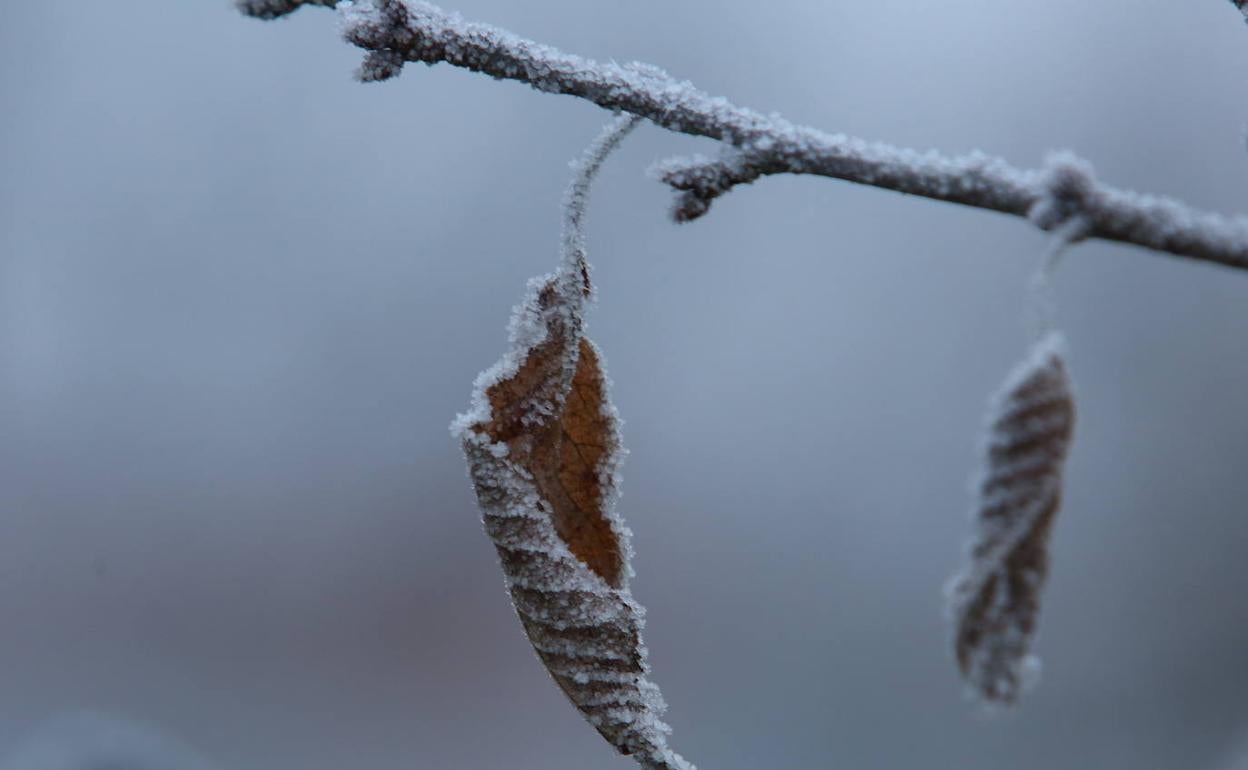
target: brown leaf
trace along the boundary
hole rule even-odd
[[[588,182],[606,154],[636,120],[623,118],[593,146],[568,197],[564,263],[557,273],[531,282],[528,295],[512,316],[510,353],[477,379],[472,410],[458,419],[453,429],[462,441],[487,534],[495,543],[511,597],[529,640],[557,684],[591,724],[622,753],[630,754],[644,767],[659,770],[692,770],[692,766],[666,747],[667,726],[659,719],[666,707],[656,686],[650,681],[641,631],[644,611],[631,597],[628,531],[613,509],[618,495],[618,470],[623,456],[617,412],[611,404],[600,352],[583,334],[585,304],[591,291],[580,229]]]
[[[955,653],[961,673],[984,700],[1009,704],[1017,700],[1037,662],[1028,654],[1036,626],[1042,587],[1048,572],[1048,538],[1060,504],[1063,467],[1071,439],[1075,415],[1074,402],[1063,359],[1064,344],[1058,334],[1052,332],[1037,344],[1029,357],[1012,372],[990,410],[985,471],[977,490],[976,531],[967,568],[950,585],[951,610],[955,623]]]

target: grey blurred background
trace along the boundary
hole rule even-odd
[[[272,24],[241,18],[225,0],[4,3],[0,33],[0,756],[16,751],[45,720],[83,708],[156,726],[227,770],[628,769],[564,701],[532,654],[509,607],[448,423],[467,404],[471,380],[505,349],[505,322],[528,277],[554,265],[565,167],[606,118],[594,106],[445,68],[410,67],[397,81],[364,87],[349,78],[359,54],[338,39],[334,14],[313,9]],[[1023,290],[1044,238],[1022,221],[822,179],[776,177],[731,194],[703,221],[677,228],[664,218],[670,195],[643,172],[653,160],[714,145],[646,127],[608,163],[590,214],[590,246],[602,297],[591,331],[607,354],[630,449],[622,511],[636,533],[635,594],[649,609],[648,642],[679,750],[705,770],[842,768],[1183,770],[1223,765],[1248,731],[1248,354],[1248,275],[1100,243],[1074,249],[1056,279],[1081,410],[1038,641],[1045,677],[1016,714],[989,719],[964,698],[949,655],[940,588],[962,555],[977,432],[986,398],[1024,349]],[[462,13],[595,58],[650,61],[734,101],[812,125],[914,147],[987,151],[1035,167],[1047,149],[1069,147],[1093,160],[1104,180],[1227,212],[1248,209],[1248,28],[1226,0],[857,1],[454,0]]]

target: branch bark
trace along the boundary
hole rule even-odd
[[[1178,200],[1120,189],[1098,182],[1087,163],[1065,152],[1051,157],[1044,169],[1020,170],[1001,159],[976,152],[958,156],[907,149],[794,124],[777,115],[766,115],[709,95],[651,65],[602,63],[568,54],[489,25],[472,22],[419,0],[349,0],[338,4],[346,39],[368,52],[356,75],[363,81],[385,80],[398,74],[406,62],[446,63],[501,79],[520,80],[541,91],[577,96],[609,110],[633,113],[672,131],[715,139],[730,145],[720,158],[673,159],[657,166],[656,175],[679,192],[672,216],[682,222],[703,215],[713,200],[738,185],[777,173],[814,174],[1027,218],[1044,230],[1052,230],[1076,216],[1083,220],[1085,236],[1122,242],[1161,252],[1248,270],[1248,218],[1201,211]],[[329,5],[332,0],[237,0],[241,11],[269,19],[307,5]]]

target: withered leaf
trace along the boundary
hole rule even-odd
[[[1064,341],[1052,331],[1036,344],[1027,359],[1017,366],[993,401],[989,415],[984,473],[977,486],[976,532],[969,551],[969,565],[950,584],[951,612],[955,626],[954,644],[957,663],[968,684],[985,701],[1006,704],[1015,703],[1039,665],[1029,652],[1035,632],[1042,588],[1048,572],[1048,538],[1061,501],[1063,468],[1072,436],[1075,414],[1074,401],[1063,358]]]
[[[650,680],[641,633],[644,612],[629,591],[629,532],[615,511],[622,456],[618,416],[608,397],[608,384],[599,350],[584,334],[584,311],[591,289],[580,227],[589,183],[607,153],[637,121],[625,117],[612,124],[589,150],[567,198],[563,262],[557,273],[531,281],[526,299],[512,314],[510,351],[475,383],[472,410],[458,418],[453,429],[462,442],[487,534],[496,546],[509,592],[528,638],[554,680],[583,715],[620,752],[632,755],[641,766],[658,770],[692,770],[692,766],[666,746],[667,727],[660,718],[666,707],[658,689]]]

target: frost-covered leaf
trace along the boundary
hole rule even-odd
[[[976,533],[969,552],[969,565],[950,584],[951,611],[955,625],[955,654],[963,676],[980,697],[990,702],[1013,703],[1038,670],[1038,663],[1029,653],[1036,626],[1041,591],[1047,574],[1049,534],[1061,500],[1063,467],[1071,439],[1075,415],[1074,402],[1063,358],[1064,344],[1059,334],[1051,332],[1036,344],[1027,358],[1014,369],[993,401],[989,415],[984,472],[977,486]]]
[[[567,197],[563,263],[554,274],[531,280],[525,300],[516,308],[511,323],[511,350],[475,382],[472,410],[456,419],[452,431],[461,439],[486,529],[497,549],[507,585],[526,634],[552,677],[587,720],[622,753],[631,754],[644,768],[674,770],[692,767],[666,746],[667,726],[659,719],[666,706],[650,679],[641,634],[644,612],[629,591],[629,532],[615,511],[622,456],[618,416],[608,397],[608,384],[599,349],[583,335],[585,306],[591,293],[581,225],[589,183],[605,156],[637,119],[624,117],[612,124],[586,154]]]

